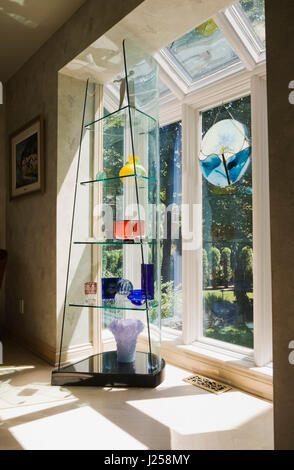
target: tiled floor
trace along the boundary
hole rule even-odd
[[[272,404],[236,390],[217,396],[185,383],[182,379],[190,375],[187,371],[168,365],[166,369],[166,379],[157,389],[122,389],[71,387],[50,387],[50,366],[26,351],[12,344],[4,344],[4,366],[0,366],[0,449],[101,449],[105,450],[124,449],[130,450],[143,449],[157,450],[162,449],[273,449]]]

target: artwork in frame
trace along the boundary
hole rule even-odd
[[[39,116],[29,123],[10,137],[10,176],[11,198],[17,197],[37,191],[44,192],[44,162],[43,139],[43,116]]]

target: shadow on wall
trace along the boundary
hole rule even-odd
[[[65,316],[63,342],[63,351],[65,352],[70,347],[79,346],[83,344],[88,344],[92,342],[92,312],[93,310],[87,307],[71,307],[67,306]],[[79,263],[75,266],[72,278],[68,288],[67,301],[67,305],[70,303],[82,304],[85,302],[83,288],[84,290],[84,282],[88,281],[91,275],[91,259],[89,262],[89,256],[88,249],[84,248]],[[63,305],[59,312],[60,327],[63,318]],[[60,341],[60,337],[59,335],[57,346],[59,351]],[[84,280],[81,282],[81,273],[82,271]],[[62,361],[65,359],[62,355]]]

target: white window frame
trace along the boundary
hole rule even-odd
[[[250,24],[250,20],[246,18],[246,14],[242,8],[239,4],[234,4],[229,8],[219,15],[224,15],[230,25],[237,34],[239,39],[244,45],[251,56],[255,61],[256,64],[260,62],[265,60],[265,46],[255,32]]]
[[[272,358],[271,321],[271,286],[269,192],[268,164],[267,112],[266,74],[265,63],[257,65],[254,70],[241,72],[237,77],[228,77],[212,87],[208,85],[185,96],[181,101],[175,98],[163,102],[160,111],[160,126],[166,125],[182,119],[182,171],[183,203],[202,204],[201,183],[201,172],[198,163],[198,152],[201,140],[201,112],[224,103],[235,100],[247,95],[251,95],[253,196],[253,241],[254,263],[254,350],[234,345],[203,336],[202,298],[202,212],[197,223],[199,230],[197,237],[201,242],[195,251],[182,251],[183,299],[183,326],[182,343],[187,345],[202,346],[208,348],[226,350],[230,353],[240,354],[253,362],[255,366],[262,367],[269,363]]]

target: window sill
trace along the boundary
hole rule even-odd
[[[224,382],[232,386],[261,397],[268,400],[273,400],[272,373],[272,369],[271,364],[263,367],[256,367],[254,363],[253,359],[250,355],[224,349],[214,345],[197,342],[190,345],[180,344],[180,337],[175,337],[173,341],[171,337],[162,339],[162,356],[170,363],[196,373],[199,373]]]
[[[192,373],[198,373],[215,379],[252,394],[271,401],[273,400],[273,382],[272,377],[273,373],[271,364],[261,367],[256,367],[254,363],[252,351],[240,347],[240,352],[222,348],[217,345],[201,342],[195,342],[190,345],[183,345],[181,332],[173,330],[170,328],[163,327],[162,332],[162,340],[161,347],[162,357],[169,363],[187,370]],[[138,339],[138,348],[146,351],[148,347],[148,340],[147,335],[141,334]],[[103,340],[104,350],[111,350],[115,345],[112,336]]]

